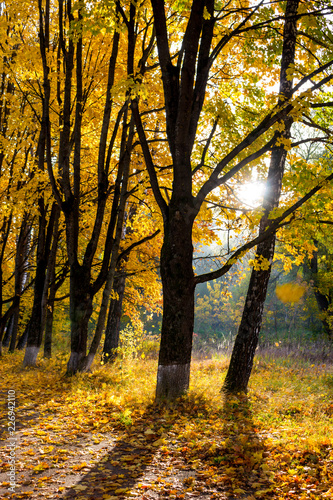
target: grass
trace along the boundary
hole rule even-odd
[[[17,427],[16,434],[21,444],[17,452],[17,487],[14,494],[8,490],[8,452],[4,451],[0,477],[5,498],[60,498],[95,499],[138,498],[142,499],[163,498],[185,499],[189,498],[248,499],[312,499],[333,498],[333,373],[332,366],[300,359],[258,357],[255,362],[248,393],[223,399],[220,391],[228,364],[226,357],[193,362],[189,395],[169,406],[154,405],[154,391],[157,363],[152,360],[119,361],[113,366],[99,366],[91,373],[64,378],[66,356],[61,354],[51,360],[41,360],[36,369],[22,369],[22,353],[5,354],[1,359],[0,370],[4,400],[9,389],[15,390],[17,399],[16,416]],[[5,426],[4,439],[8,439],[6,410],[1,421]]]

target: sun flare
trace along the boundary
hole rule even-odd
[[[237,197],[242,203],[250,208],[256,208],[262,204],[262,200],[264,192],[264,183],[259,181],[257,182],[253,182],[247,183],[242,185],[238,191]]]

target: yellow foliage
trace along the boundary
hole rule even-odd
[[[296,283],[288,283],[281,285],[276,286],[276,295],[278,299],[285,303],[294,303],[298,302],[303,296],[305,292],[305,287]]]
[[[260,256],[255,259],[253,259],[249,260],[249,265],[253,267],[255,271],[266,270],[268,270],[271,264],[269,260],[260,255]]]

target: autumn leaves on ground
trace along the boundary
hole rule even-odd
[[[333,377],[331,367],[294,360],[257,358],[249,394],[223,398],[219,392],[227,363],[226,358],[193,362],[189,395],[170,406],[153,405],[153,396],[156,362],[151,360],[119,361],[113,366],[100,366],[93,373],[64,378],[65,358],[59,354],[55,360],[41,360],[37,369],[21,369],[21,354],[4,355],[0,369],[2,382],[2,435],[1,498],[113,499],[136,498],[144,500],[168,498],[179,499],[312,499],[333,498]],[[7,399],[8,390],[16,391],[16,493],[8,490],[8,458]]]

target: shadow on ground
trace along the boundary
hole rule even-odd
[[[75,433],[75,418],[73,422],[73,434],[61,435],[61,427],[51,433],[46,430],[53,456],[39,457],[31,455],[31,467],[25,459],[25,468],[18,472],[19,483],[15,496],[5,495],[11,498],[60,498],[64,500],[114,500],[132,496],[143,500],[176,499],[217,500],[250,498],[260,491],[260,498],[271,498],[271,477],[266,461],[267,452],[254,424],[250,404],[246,397],[227,396],[222,407],[214,412],[203,397],[201,401],[189,397],[169,408],[155,405],[148,407],[144,413],[130,422],[125,419],[113,430],[104,432],[99,444],[95,443],[91,433]],[[28,420],[21,420],[20,427],[29,426],[29,419],[39,421],[40,415],[31,409],[26,416]],[[53,457],[53,466],[40,471],[34,471],[34,466],[44,460],[49,461]],[[66,447],[72,456],[64,456],[68,461],[66,467],[61,466],[61,447]],[[34,438],[28,445],[37,446],[40,453],[47,448],[47,443],[40,445]],[[55,408],[50,407],[50,417],[56,418]],[[189,427],[196,438],[196,445],[191,433],[186,432]],[[63,446],[58,441],[64,438],[68,440]]]
[[[159,433],[165,424],[164,407],[153,406],[142,416],[98,463],[72,487],[68,486],[61,499],[112,499],[128,497],[129,493],[143,500],[164,499],[168,498],[181,499],[239,499],[248,498],[260,492],[260,498],[270,498],[272,494],[271,477],[266,461],[266,449],[254,425],[250,405],[245,395],[241,397],[226,397],[222,412],[211,417],[207,414],[207,430],[211,431],[211,442],[198,448],[192,446],[193,440],[182,437],[177,444],[178,450],[169,451],[170,455],[166,456],[163,451],[164,447]],[[199,404],[197,413],[193,412],[190,404],[185,400],[173,409],[174,415],[184,416],[186,421],[195,424],[198,414],[202,415],[202,408]],[[166,434],[166,441],[170,446],[173,437]],[[154,434],[145,434],[148,429],[153,429]],[[216,426],[216,436],[213,429],[208,428]]]
[[[225,395],[222,419],[224,420],[223,434],[226,438],[222,447],[216,451],[213,460],[218,464],[222,474],[221,479],[225,487],[229,490],[227,498],[271,498],[273,489],[272,486],[272,474],[269,469],[266,458],[269,454],[263,441],[263,436],[259,436],[258,431],[255,426],[250,403],[246,395]]]
[[[107,453],[98,464],[93,467],[77,482],[77,476],[75,485],[69,485],[60,498],[67,499],[84,499],[121,498],[136,485],[141,482],[142,499],[147,498],[157,498],[149,486],[158,478],[159,471],[156,465],[152,468],[152,463],[157,454],[161,454],[161,447],[162,443],[161,432],[164,423],[162,407],[150,406],[144,414],[125,430],[122,436]]]

